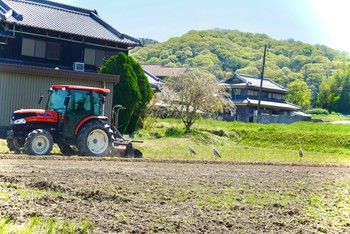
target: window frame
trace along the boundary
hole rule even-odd
[[[95,49],[91,48],[84,48],[84,63],[88,65],[99,66],[103,65],[105,59],[107,55],[107,52],[104,50]]]
[[[54,42],[24,37],[22,39],[22,43],[21,54],[22,56],[31,57],[42,59],[52,60],[59,61],[61,56],[61,43],[57,42]],[[52,55],[52,49],[56,49],[56,53],[54,54],[57,56]],[[54,47],[56,48],[51,48]]]

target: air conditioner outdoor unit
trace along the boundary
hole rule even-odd
[[[79,71],[84,72],[84,70],[85,64],[80,62],[74,62],[73,65],[73,70],[75,71]]]

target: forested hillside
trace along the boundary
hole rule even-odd
[[[145,47],[135,49],[129,54],[142,64],[161,64],[165,66],[185,66],[198,67],[207,70],[216,76],[220,81],[233,75],[234,72],[252,75],[259,76],[261,72],[264,45],[268,43],[265,72],[264,76],[270,78],[282,85],[287,86],[292,82],[296,80],[303,80],[312,91],[312,95],[311,106],[326,104],[317,100],[322,81],[326,81],[338,67],[350,59],[346,53],[335,50],[323,45],[312,45],[291,39],[287,40],[275,40],[264,34],[260,34],[246,33],[235,30],[219,30],[191,31],[179,38],[172,38],[163,43],[157,43],[153,40],[149,39],[144,39]],[[325,100],[329,97],[325,94]]]

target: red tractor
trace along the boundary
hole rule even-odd
[[[9,149],[18,153],[23,152],[32,155],[49,155],[55,142],[63,155],[102,156],[108,155],[114,152],[119,152],[122,156],[135,157],[142,157],[142,153],[132,147],[131,141],[124,140],[117,130],[113,126],[114,132],[107,123],[108,118],[102,115],[104,109],[105,97],[111,91],[108,89],[69,85],[53,85],[50,89],[46,109],[23,109],[15,111],[12,116],[11,123],[11,131],[8,132],[7,143]],[[120,151],[120,146],[125,150]],[[41,97],[39,102],[44,98]],[[115,150],[119,147],[119,151]]]

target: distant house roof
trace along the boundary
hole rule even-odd
[[[169,77],[176,76],[180,76],[184,74],[188,69],[189,68],[181,67],[168,67],[160,65],[142,65],[142,68],[146,71],[155,76],[159,78]]]
[[[144,71],[144,72],[146,76],[148,79],[148,80],[151,85],[152,89],[156,91],[159,91],[159,86],[162,82],[161,80],[152,74],[145,70]]]
[[[136,46],[141,45],[140,41],[130,36],[120,33],[100,18],[95,10],[89,10],[46,0],[0,0],[0,17],[1,21],[20,26],[24,26],[47,30],[55,31],[68,34],[98,39],[125,44],[129,46]]]
[[[260,104],[261,104],[261,107],[267,107],[280,108],[286,110],[292,110],[294,111],[299,110],[302,108],[299,106],[291,103],[283,102],[279,102],[262,100]],[[258,106],[259,100],[255,99],[247,98],[239,100],[235,100],[235,103],[237,106],[242,105],[254,106]]]
[[[261,79],[259,78],[247,75],[239,74],[235,74],[234,77],[228,79],[223,82],[225,85],[229,85],[231,87],[244,88],[248,87],[252,87],[259,88],[260,86]],[[289,90],[288,89],[267,78],[264,78],[263,81],[262,88],[265,89],[279,91],[287,92]]]

